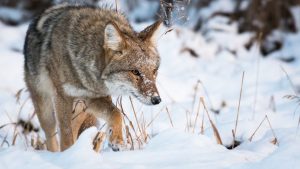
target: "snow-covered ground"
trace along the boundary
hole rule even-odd
[[[297,95],[300,85],[300,34],[280,34],[284,41],[283,49],[273,53],[267,58],[261,57],[255,44],[248,52],[244,47],[253,34],[247,33],[238,36],[235,23],[227,24],[226,18],[216,17],[207,23],[206,29],[210,30],[204,35],[192,31],[186,28],[178,27],[159,38],[158,47],[162,60],[157,83],[163,102],[157,106],[145,106],[133,99],[134,104],[140,123],[147,125],[146,131],[150,138],[141,148],[131,151],[127,148],[120,152],[112,152],[105,143],[103,149],[100,153],[95,153],[92,149],[92,141],[97,132],[97,128],[91,128],[85,131],[71,148],[63,152],[52,153],[44,150],[34,150],[29,144],[39,135],[43,138],[43,132],[23,134],[20,126],[15,132],[20,133],[16,138],[13,147],[14,131],[15,125],[9,123],[17,122],[20,118],[26,121],[30,119],[34,110],[31,104],[26,91],[21,92],[20,100],[16,100],[16,93],[25,86],[23,79],[23,61],[22,48],[27,24],[16,27],[9,27],[0,23],[0,155],[0,169],[35,168],[55,169],[68,168],[77,169],[90,168],[121,168],[140,169],[153,168],[157,169],[168,168],[200,168],[219,169],[223,168],[244,169],[249,168],[274,169],[279,168],[295,169],[300,167],[300,138],[297,127],[300,113],[296,111],[298,103],[293,100],[282,98],[287,95]],[[235,127],[243,71],[245,72],[236,137],[242,143],[232,150],[228,150],[225,146],[231,145],[233,140],[232,131]],[[199,97],[203,97],[208,108],[210,116],[217,127],[224,145],[217,144],[212,128],[202,104],[198,112]],[[123,105],[126,113],[137,129],[133,112],[128,98],[123,96]],[[289,63],[282,62],[277,58],[294,56],[296,61]],[[251,141],[249,139],[266,115],[268,119],[263,122]],[[38,128],[39,124],[35,115],[32,120],[33,125]],[[137,30],[144,28],[148,24],[134,25]],[[194,51],[198,57],[192,56],[189,51]],[[204,128],[202,135],[201,130],[202,124]],[[168,106],[170,118],[166,110]],[[272,142],[276,137],[277,143]],[[271,130],[268,120],[272,126]]]

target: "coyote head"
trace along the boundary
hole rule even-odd
[[[103,46],[107,60],[106,66],[102,74],[102,76],[110,94],[115,95],[126,94],[130,94],[134,96],[142,102],[151,105],[159,104],[161,101],[155,82],[160,62],[160,58],[156,46],[157,31],[162,22],[159,21],[149,26],[141,32],[138,33],[122,30],[114,23],[108,23],[105,28],[104,37],[104,46]]]

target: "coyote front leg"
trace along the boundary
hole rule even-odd
[[[122,116],[119,109],[112,103],[112,101],[111,97],[104,97],[100,98],[87,100],[87,108],[86,112],[88,112],[92,113],[96,116],[102,118],[107,121],[108,126],[109,131],[110,129],[110,134],[109,141],[110,145],[114,151],[119,151],[120,146],[123,145],[122,128]]]

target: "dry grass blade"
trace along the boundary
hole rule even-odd
[[[101,149],[99,148],[101,148],[106,136],[105,133],[101,132],[98,132],[95,137],[93,141],[93,150],[97,152],[100,152]]]
[[[253,105],[252,118],[254,121],[256,109],[257,98],[258,92],[259,79],[260,67],[260,57],[258,54],[257,58],[256,73],[255,88],[254,99]],[[257,50],[259,54],[259,47],[261,46],[262,42],[263,33],[261,33],[263,32],[259,33]]]
[[[300,102],[300,97],[296,95],[286,95],[282,98],[284,98],[292,100],[296,100],[296,102]]]
[[[297,111],[300,105],[300,97],[296,95],[284,95],[286,96],[282,97],[290,100],[294,100],[298,103],[294,111],[293,116],[294,118],[295,116]]]
[[[134,150],[134,146],[132,136],[129,129],[128,125],[125,126],[126,132],[126,134],[127,142],[131,145],[130,150]]]
[[[120,108],[121,106],[121,111],[123,115],[128,121],[130,126],[134,132],[135,135],[138,142],[140,148],[142,142],[139,138],[132,122],[126,114],[123,108],[122,100],[122,96],[121,95],[119,102]]]
[[[167,107],[166,106],[166,111],[168,115],[170,122],[173,128],[174,128],[174,127],[171,116]]]
[[[17,113],[18,115],[19,116],[23,108],[27,102],[27,101],[31,98],[27,97],[22,104],[19,109]]]
[[[17,138],[18,135],[20,135],[16,132],[14,135],[14,137],[11,145],[15,146],[14,145],[16,144]]]
[[[30,122],[34,117],[36,114],[37,113],[33,112],[29,119]]]
[[[14,132],[14,136],[12,142],[13,147],[14,146],[16,142],[17,136],[18,136],[17,127],[15,126]]]
[[[186,110],[186,127],[185,131],[189,132],[189,126],[190,128],[189,119],[189,112],[190,111]]]
[[[144,136],[145,136],[145,142],[147,142],[149,137],[150,138],[148,133],[147,133],[147,129],[146,129],[146,119],[145,118],[143,119],[143,132],[144,132]],[[144,116],[143,116],[144,117]]]
[[[195,119],[194,123],[193,132],[194,133],[197,121],[199,114],[201,102],[200,98],[199,101],[198,106]]]
[[[293,117],[295,117],[296,113],[298,110],[300,106],[300,104],[298,104],[295,109],[293,113]]]
[[[139,131],[141,135],[142,133],[142,131],[140,126],[139,121],[137,117],[137,114],[134,107],[133,102],[131,97],[129,95],[130,102],[132,107],[133,113],[134,111],[134,115]]]
[[[137,133],[133,125],[132,121],[128,119],[130,127],[131,127],[134,132],[136,138],[139,144],[139,147],[142,142],[137,134]]]
[[[159,115],[163,110],[163,108],[154,116],[153,120],[152,118],[151,120],[146,126],[147,129],[154,121]]]
[[[297,127],[297,132],[295,133],[298,133],[300,122],[300,117],[299,115]]]
[[[141,131],[142,129],[141,138],[142,136],[144,141],[146,144],[148,137],[148,136],[145,125],[146,125],[145,122],[146,124],[144,114],[142,111],[141,115],[140,120],[141,118],[140,122],[141,120]]]
[[[9,115],[8,112],[5,112],[5,114],[12,124],[13,123],[14,123],[12,119]],[[19,114],[18,115],[19,117]]]
[[[270,99],[269,108],[274,112],[276,112],[276,104],[274,95],[272,95]]]
[[[274,145],[278,145],[278,140],[272,127],[269,119],[267,115],[266,114],[266,118],[268,122],[270,128],[274,137],[275,138],[271,141]]]
[[[193,113],[196,101],[196,99],[197,95],[200,82],[200,80],[198,80],[194,88],[194,94],[192,104],[191,113]]]
[[[261,121],[259,125],[255,130],[251,136],[248,140],[251,142],[254,136],[263,123],[266,119],[267,116],[266,115],[262,121]]]
[[[231,146],[234,146],[235,138],[236,140],[235,135],[236,137],[238,123],[240,110],[240,106],[242,94],[243,89],[244,77],[245,72],[243,72],[242,76],[242,80],[240,89],[239,100],[238,105],[237,114],[235,122],[235,128],[233,132],[233,145]]]
[[[283,67],[284,66],[280,66],[282,70],[285,74],[288,80],[293,91],[295,95],[297,95],[297,91],[296,88],[291,79],[287,72]]]
[[[191,56],[195,58],[198,58],[199,56],[199,54],[193,49],[189,47],[185,47],[181,49],[180,52],[181,53],[187,53]]]
[[[22,92],[24,89],[23,87],[22,89],[18,90],[16,94],[15,93],[16,102],[19,103],[20,103],[20,100]]]
[[[5,142],[8,146],[10,146],[8,140],[7,142],[8,132],[5,137],[4,137],[2,142],[0,146],[0,147],[4,147],[3,146]]]
[[[211,125],[213,129],[214,135],[218,144],[223,145],[220,135],[217,128],[213,122],[212,121],[210,117],[203,98],[202,96],[200,99],[203,105],[209,120]]]
[[[169,29],[163,34],[165,35],[170,32],[174,30],[173,28]]]
[[[0,126],[0,130],[1,129],[9,125],[16,125],[18,123],[6,123],[8,124],[4,124]]]
[[[205,115],[204,111],[206,110],[203,110],[202,119],[201,127],[200,132],[203,136],[204,133],[204,113]]]
[[[203,82],[201,80],[200,83],[202,87],[206,97],[207,98],[210,105],[211,109],[214,109],[212,102],[210,98],[207,90]]]
[[[33,137],[31,137],[31,144],[30,142],[31,147],[35,147],[35,141]]]

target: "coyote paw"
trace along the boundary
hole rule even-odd
[[[119,151],[123,149],[124,145],[123,143],[122,132],[114,132],[111,128],[109,131],[110,138],[109,136],[109,147],[111,147],[113,151]]]
[[[124,145],[117,144],[113,144],[110,143],[108,144],[110,148],[111,147],[113,151],[115,151],[116,152],[121,150],[123,146]]]

